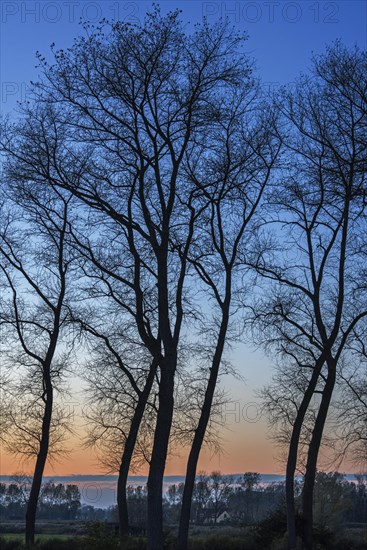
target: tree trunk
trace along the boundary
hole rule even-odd
[[[294,479],[297,463],[299,440],[304,419],[309,405],[315,390],[323,363],[323,359],[321,357],[316,364],[304,396],[297,412],[296,418],[293,426],[288,455],[286,470],[286,510],[287,520],[288,550],[295,550],[296,546],[296,530],[295,513],[294,490]]]
[[[126,492],[128,475],[133,454],[140,426],[144,413],[147,401],[149,397],[153,383],[156,371],[156,366],[154,362],[151,367],[144,387],[139,396],[137,405],[132,419],[128,436],[126,440],[120,466],[117,488],[117,497],[119,520],[119,528],[121,541],[129,535],[129,519]]]
[[[42,423],[41,437],[39,451],[37,457],[29,498],[26,511],[26,519],[25,542],[26,546],[30,546],[34,545],[35,533],[35,525],[37,508],[40,491],[42,483],[44,469],[47,460],[49,444],[50,430],[52,416],[53,402],[53,389],[49,373],[45,380],[46,392],[46,396],[44,413]]]
[[[335,383],[336,375],[335,364],[328,364],[328,374],[323,391],[320,405],[312,435],[311,441],[309,446],[304,483],[302,496],[303,518],[303,534],[304,546],[306,550],[312,550],[313,546],[313,495],[317,466],[317,462],[322,436]]]
[[[148,480],[148,505],[147,510],[148,514],[147,523],[147,550],[163,550],[163,513],[162,500],[163,478],[168,448],[174,405],[174,377],[176,366],[176,356],[169,359],[165,359],[164,363],[160,365],[161,371],[161,375],[159,391],[159,406],[154,437]]]
[[[222,315],[222,320],[216,348],[211,367],[210,374],[203,404],[197,428],[196,429],[189,456],[187,465],[185,481],[180,518],[178,541],[178,546],[179,550],[186,550],[187,548],[192,500],[198,460],[204,439],[206,430],[210,417],[212,404],[218,376],[220,364],[224,348],[229,319],[229,312],[230,302],[228,298],[225,303]]]

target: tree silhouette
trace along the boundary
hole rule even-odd
[[[294,381],[302,386],[292,425],[287,465],[287,500],[289,547],[295,549],[294,477],[302,428],[312,400],[318,396],[313,424],[307,449],[302,503],[303,511],[305,548],[312,549],[312,499],[318,456],[324,428],[338,374],[338,368],[353,342],[363,337],[360,331],[367,313],[364,274],[365,265],[366,231],[366,90],[365,81],[366,55],[357,49],[349,51],[338,42],[328,49],[326,54],[314,59],[313,75],[301,77],[291,89],[283,93],[278,105],[284,117],[285,142],[284,171],[279,182],[279,187],[269,194],[268,203],[272,218],[273,234],[264,236],[263,250],[252,265],[269,285],[269,294],[254,307],[254,316],[262,333],[257,333],[261,341],[271,349],[275,348],[288,364],[295,366]]]
[[[59,350],[61,335],[66,333],[67,314],[65,306],[68,296],[67,282],[71,268],[72,257],[67,246],[68,226],[71,214],[71,195],[48,185],[47,163],[50,159],[51,151],[40,161],[33,152],[37,145],[32,136],[40,129],[35,116],[30,125],[5,126],[2,141],[2,151],[6,157],[2,190],[2,209],[0,239],[1,274],[5,291],[0,314],[0,318],[6,343],[3,356],[4,364],[14,382],[8,392],[9,400],[3,411],[7,428],[7,447],[9,451],[30,458],[35,458],[35,466],[26,513],[26,545],[34,545],[35,520],[44,469],[49,455],[61,453],[67,424],[67,414],[59,407],[55,407],[55,390],[62,391],[60,384],[70,351]],[[42,141],[42,133],[37,135],[38,144]]]
[[[119,284],[119,306],[135,323],[138,336],[158,365],[159,382],[158,409],[148,478],[148,548],[160,548],[163,543],[162,520],[162,482],[170,435],[174,406],[174,390],[178,351],[185,315],[190,313],[188,298],[190,289],[186,284],[190,250],[195,237],[196,222],[201,211],[209,205],[210,197],[203,198],[204,186],[198,186],[190,176],[203,151],[213,142],[221,120],[226,118],[226,104],[221,101],[248,76],[248,64],[239,51],[244,38],[222,22],[210,26],[205,22],[191,35],[185,33],[177,11],[162,18],[157,7],[140,26],[119,23],[103,24],[75,42],[68,51],[55,52],[55,63],[50,66],[40,57],[43,73],[38,89],[38,103],[51,102],[58,115],[52,120],[68,135],[65,153],[73,164],[77,179],[70,174],[59,174],[57,165],[53,165],[53,184],[69,191],[79,200],[89,234],[84,237],[97,261],[102,261],[106,284]],[[91,225],[99,223],[99,235],[91,239]],[[100,254],[102,241],[109,246],[109,255]]]

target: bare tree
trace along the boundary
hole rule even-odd
[[[351,344],[360,323],[367,315],[364,274],[366,239],[366,99],[366,54],[356,49],[349,51],[337,42],[324,55],[314,59],[314,70],[312,76],[303,76],[291,90],[284,92],[279,103],[282,112],[288,153],[284,158],[284,174],[279,181],[280,187],[272,192],[268,198],[273,224],[272,235],[264,236],[264,250],[253,264],[271,289],[265,298],[255,306],[255,316],[262,330],[262,342],[270,341],[272,347],[304,373],[307,381],[296,407],[288,454],[286,487],[289,547],[295,548],[294,476],[302,428],[311,402],[317,396],[316,415],[307,451],[302,502],[304,525],[303,535],[305,548],[312,549],[312,497],[319,451],[325,424],[337,378],[338,366],[345,349]]]
[[[211,508],[213,512],[212,518],[215,525],[219,517],[225,509],[229,496],[231,492],[233,480],[231,476],[223,476],[220,471],[212,471],[209,477],[209,484],[211,492]]]
[[[206,336],[210,366],[199,420],[194,435],[187,465],[179,532],[179,548],[183,550],[187,547],[191,502],[199,456],[212,410],[213,398],[223,362],[226,343],[235,340],[234,317],[239,308],[238,294],[242,296],[244,279],[241,259],[255,241],[256,216],[265,187],[268,182],[280,149],[281,142],[274,127],[274,112],[259,99],[259,90],[249,68],[247,79],[231,90],[222,104],[225,113],[219,118],[215,141],[198,157],[190,168],[190,177],[201,192],[207,205],[198,221],[199,237],[192,248],[189,260],[199,277],[201,290],[212,301],[211,319],[206,318],[202,331]]]
[[[25,125],[6,126],[2,139],[2,152],[5,156],[4,178],[2,188],[2,222],[0,236],[0,249],[1,273],[6,289],[0,315],[6,346],[3,365],[9,368],[11,380],[17,374],[16,387],[6,412],[10,428],[8,432],[8,449],[24,456],[35,458],[35,467],[26,512],[26,545],[33,545],[37,506],[45,465],[50,454],[60,452],[63,440],[66,416],[62,409],[55,406],[55,391],[61,391],[62,387],[60,383],[67,364],[69,351],[59,345],[67,317],[64,307],[67,296],[67,280],[69,276],[71,258],[66,244],[72,196],[49,185],[47,167],[52,154],[50,149],[40,163],[37,158],[37,143],[32,141],[33,128],[37,123],[35,115],[33,122],[29,120]],[[23,150],[23,137],[27,143]]]
[[[94,448],[98,453],[99,461],[107,472],[112,473],[118,472],[117,497],[121,537],[126,537],[129,533],[129,521],[127,495],[127,485],[129,470],[133,471],[149,464],[157,409],[156,405],[158,388],[157,369],[155,364],[151,364],[151,360],[144,346],[134,341],[133,334],[121,320],[121,316],[109,314],[103,307],[95,311],[87,310],[83,315],[89,322],[78,320],[82,330],[94,338],[88,340],[88,358],[86,362],[84,376],[89,386],[85,418],[88,424],[88,435],[86,439],[86,445]],[[188,347],[180,351],[179,375],[175,387],[175,406],[170,441],[170,453],[175,452],[174,448],[184,448],[191,440],[196,427],[205,390],[203,379],[203,363],[199,372],[188,372],[191,352],[198,364],[205,356],[204,350],[199,354],[199,345],[195,345],[195,352]],[[217,432],[222,402],[225,398],[223,392],[217,392],[205,441],[213,450],[219,451],[220,443]]]
[[[200,525],[204,523],[205,517],[205,511],[209,505],[210,501],[211,493],[209,485],[209,479],[205,471],[199,471],[195,482],[193,494],[193,499],[195,507],[196,523]]]
[[[175,406],[171,438],[171,446],[177,449],[179,454],[191,447],[192,441],[199,421],[207,387],[207,373],[210,368],[210,357],[208,353],[208,341],[204,345],[196,346],[191,352],[197,366],[187,372],[188,358],[185,364],[185,371],[182,369],[178,376],[175,391]],[[224,441],[220,431],[225,427],[223,420],[223,408],[229,399],[228,391],[217,386],[213,399],[210,418],[203,443],[213,456],[222,454]],[[224,373],[237,375],[228,363]]]
[[[85,444],[98,450],[100,461],[110,474],[118,471],[117,497],[120,533],[122,539],[129,534],[129,521],[127,497],[127,485],[129,470],[149,461],[149,450],[144,443],[147,434],[153,433],[156,416],[155,395],[151,396],[153,386],[157,384],[157,362],[148,355],[145,348],[128,337],[128,330],[123,330],[123,341],[120,333],[116,333],[116,327],[120,328],[117,317],[113,317],[113,325],[108,326],[103,310],[88,316],[94,326],[84,321],[78,321],[83,330],[94,338],[89,344],[90,356],[87,361],[85,377],[89,384],[86,419],[90,427]],[[101,323],[97,322],[100,317]]]
[[[333,406],[335,433],[331,439],[330,446],[335,456],[334,460],[339,466],[345,457],[349,457],[357,467],[361,468],[362,473],[366,470],[367,428],[367,361],[364,330],[363,339],[359,338],[342,362],[338,371],[337,399]]]
[[[158,365],[159,375],[158,410],[148,480],[148,549],[162,548],[163,543],[162,520],[162,482],[168,447],[174,407],[174,388],[178,349],[187,305],[188,289],[185,285],[190,247],[194,238],[196,220],[204,205],[197,199],[204,189],[193,182],[186,168],[215,138],[216,121],[224,114],[218,106],[227,93],[248,75],[248,67],[240,52],[243,37],[229,28],[228,23],[218,23],[211,27],[206,22],[191,35],[185,34],[177,12],[162,17],[158,9],[148,15],[142,27],[117,23],[90,30],[88,36],[77,40],[71,49],[55,53],[55,64],[50,66],[40,57],[44,73],[38,87],[39,93],[38,102],[51,101],[58,111],[58,122],[68,135],[67,155],[75,164],[75,173],[83,175],[83,180],[63,177],[53,165],[53,183],[69,190],[89,209],[92,223],[99,223],[104,241],[111,251],[109,264],[103,267],[107,286],[112,280],[120,286],[119,301],[121,309],[134,320],[140,339]],[[99,262],[99,248],[95,239],[89,243]]]
[[[269,435],[279,449],[278,460],[283,465],[287,463],[289,447],[289,443],[291,439],[300,404],[309,384],[309,376],[307,370],[294,364],[293,360],[284,354],[280,356],[270,383],[258,392],[262,402],[262,408],[268,419],[270,429]],[[315,389],[314,396],[310,401],[304,417],[298,439],[296,470],[298,475],[304,475],[308,447],[316,414],[318,399],[318,390]]]

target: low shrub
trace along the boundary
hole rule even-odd
[[[367,529],[363,530],[365,531],[361,530],[354,532],[349,532],[339,539],[334,542],[333,550],[346,550],[344,549],[353,550],[365,550],[367,545]]]
[[[1,550],[21,550],[23,545],[17,540],[8,540],[3,537],[0,537],[0,546]]]
[[[287,530],[287,526],[286,515],[283,509],[278,509],[258,524],[255,528],[255,539],[259,547],[260,548],[264,548],[270,549],[272,545],[275,541],[282,541]]]
[[[112,534],[110,530],[105,522],[92,522],[87,525],[86,530],[86,535],[80,539],[82,543],[78,546],[86,550],[101,550],[103,547],[103,550],[117,550],[119,546],[119,540],[116,535]]]

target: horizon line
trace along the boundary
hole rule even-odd
[[[75,473],[71,474],[66,474],[44,475],[43,478],[61,478],[84,477],[103,477],[118,478],[118,474],[90,473],[85,474],[79,473]],[[272,473],[266,472],[266,473],[250,471],[242,471],[244,472],[228,473],[224,472],[220,472],[221,475],[226,476],[238,476],[243,475],[246,473],[256,473],[262,476],[274,476],[285,477],[286,473]],[[332,473],[336,472],[342,475],[367,475],[367,472],[348,472],[335,470],[331,470],[326,473]],[[23,472],[15,472],[11,474],[4,474],[0,473],[0,478],[7,478],[19,475],[29,475]],[[132,474],[127,477],[132,478],[148,478],[148,474]],[[163,476],[164,478],[185,477],[185,474],[168,474]],[[205,472],[205,474],[210,476],[211,472]],[[299,474],[294,477],[302,477],[302,474]],[[319,470],[325,472],[327,470]]]

